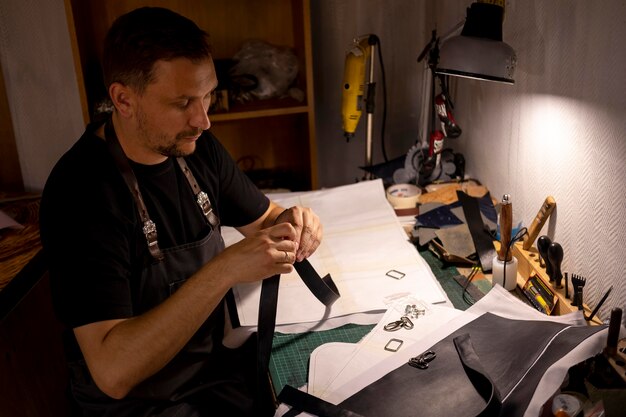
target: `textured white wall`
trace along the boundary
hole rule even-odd
[[[316,0],[311,2],[312,32],[314,61],[319,177],[320,187],[328,187],[349,183],[362,178],[364,172],[358,168],[365,163],[366,117],[364,112],[354,137],[348,144],[343,136],[341,117],[341,103],[345,54],[353,38],[366,34],[376,34],[381,40],[387,87],[386,151],[389,159],[405,154],[408,149],[417,139],[417,130],[419,118],[419,96],[421,88],[421,79],[418,75],[423,65],[418,65],[417,58],[430,36],[430,30],[425,30],[425,13],[427,2],[423,0]],[[381,71],[377,55],[375,64],[376,88],[376,105],[373,123],[373,160],[374,164],[383,162],[380,139],[383,117],[383,97]]]
[[[557,202],[556,220],[551,223],[552,238],[564,247],[563,270],[587,277],[586,300],[593,308],[611,284],[614,289],[601,311],[602,317],[607,318],[612,307],[626,308],[626,282],[623,263],[626,255],[626,132],[626,84],[623,79],[626,72],[626,3],[620,0],[598,2],[563,0],[546,1],[536,0],[513,1],[508,0],[504,25],[504,40],[516,49],[518,61],[514,87],[464,79],[456,81],[455,117],[464,131],[458,141],[446,143],[466,155],[468,174],[484,183],[497,199],[506,193],[511,194],[516,215],[529,224],[546,196],[553,195]],[[437,23],[440,28],[449,27],[464,17],[469,1],[437,0]],[[548,233],[547,225],[541,233]]]
[[[65,150],[74,143],[84,129],[83,121],[63,0],[1,0],[0,5],[0,61],[2,67],[25,188],[30,191],[41,191],[54,164]]]

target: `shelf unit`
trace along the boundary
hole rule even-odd
[[[210,113],[211,129],[230,153],[250,175],[253,180],[262,179],[258,184],[267,188],[286,188],[296,191],[317,189],[317,152],[316,148],[310,14],[309,0],[213,0],[209,2],[202,0],[120,0],[112,1],[90,0],[65,0],[71,34],[75,34],[75,52],[78,77],[86,119],[93,113],[94,105],[106,95],[100,69],[103,40],[110,24],[121,14],[142,6],[166,7],[191,19],[209,34],[215,60],[231,59],[247,40],[259,39],[276,46],[291,48],[298,58],[299,70],[294,85],[304,92],[305,99],[301,102],[291,98],[260,100],[243,104],[230,103],[228,112]]]

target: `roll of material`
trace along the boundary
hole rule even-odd
[[[518,261],[516,257],[512,257],[511,261],[506,262],[498,259],[498,255],[493,258],[492,271],[492,284],[498,284],[506,289],[506,290],[511,291],[515,289],[517,282],[517,273]]]
[[[412,184],[396,184],[387,188],[386,193],[386,197],[394,209],[401,209],[416,208],[421,192],[420,188]]]

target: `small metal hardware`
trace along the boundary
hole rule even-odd
[[[405,308],[405,315],[409,317],[414,319],[419,318],[420,315],[425,315],[426,311],[424,308],[417,308],[415,304],[409,305],[407,304]]]
[[[406,274],[396,270],[394,270],[393,269],[384,274],[392,278],[398,279],[398,280],[403,278]]]
[[[146,222],[145,220],[143,227],[143,231],[144,235],[148,236],[148,235],[156,232],[156,227],[155,223],[151,220],[147,220]]]
[[[436,358],[436,354],[433,350],[429,350],[419,355],[408,360],[408,364],[413,367],[420,369],[427,369],[430,362]]]
[[[393,352],[397,352],[404,342],[400,339],[392,338],[387,343],[384,348],[385,350]]]
[[[414,326],[413,322],[406,316],[402,316],[400,320],[394,321],[389,323],[384,326],[384,330],[389,331],[396,331],[402,328],[404,328],[408,330],[411,330]]]

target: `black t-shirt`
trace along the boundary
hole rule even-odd
[[[133,306],[134,291],[141,270],[150,257],[135,203],[107,147],[106,142],[94,134],[96,126],[89,126],[81,138],[59,161],[51,172],[43,192],[40,217],[42,242],[50,270],[53,298],[56,311],[62,321],[71,328],[98,321],[131,317],[135,314]],[[175,160],[171,158],[162,163],[150,166],[132,163],[150,218],[156,223],[159,245],[163,249],[195,241],[206,232],[208,226],[196,202],[191,189]],[[223,225],[236,227],[248,224],[259,218],[268,209],[269,201],[237,167],[224,148],[211,133],[205,132],[197,142],[195,153],[185,158],[201,189],[206,192]]]

